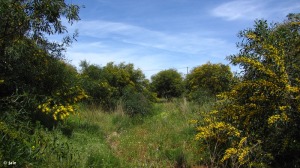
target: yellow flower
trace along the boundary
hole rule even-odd
[[[281,117],[283,121],[288,121],[289,119],[286,113],[285,112],[281,114]]]
[[[238,147],[241,148],[242,148],[242,147],[247,140],[247,137],[243,137],[240,141]]]
[[[272,125],[280,119],[280,115],[274,115],[270,117],[269,116],[268,123],[270,125]]]
[[[194,120],[189,120],[189,123],[192,124],[197,124],[198,120],[196,120],[192,119]]]
[[[245,164],[247,160],[246,159],[247,155],[248,156],[250,149],[251,148],[247,147],[243,149],[242,149],[240,153],[239,151],[239,155],[238,160],[241,165]]]
[[[222,159],[221,161],[223,162],[228,159],[234,155],[236,155],[238,152],[239,151],[235,148],[228,148],[227,150],[226,148],[225,154]]]
[[[55,115],[53,115],[54,120],[57,120],[57,116]]]
[[[285,111],[287,108],[287,106],[279,106],[279,110],[281,111]]]
[[[249,33],[245,36],[247,36],[247,38],[251,39],[255,39],[256,37],[256,35],[252,33]]]

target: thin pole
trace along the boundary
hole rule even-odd
[[[187,73],[185,74],[188,74],[188,66],[187,69]]]

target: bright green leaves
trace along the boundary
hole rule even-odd
[[[22,108],[27,109],[29,113],[33,113],[36,109],[31,109],[42,103],[46,97],[58,101],[67,102],[67,98],[60,96],[52,96],[59,92],[64,93],[70,91],[70,88],[75,87],[78,80],[76,76],[77,74],[76,69],[60,60],[62,57],[62,52],[65,48],[65,45],[71,41],[66,41],[61,44],[48,41],[45,35],[60,34],[67,33],[66,27],[61,24],[61,19],[65,17],[71,22],[79,20],[78,13],[78,6],[66,4],[63,0],[46,0],[38,1],[32,0],[26,1],[22,0],[20,1],[0,0],[0,78],[6,82],[2,84],[0,91],[0,100],[8,100],[11,95],[25,94],[29,95],[32,99],[31,105],[27,104]],[[71,99],[80,95],[74,92]],[[76,102],[69,102],[71,106]]]
[[[95,65],[89,65],[86,61],[82,61],[81,64],[82,87],[86,90],[88,95],[90,96],[89,101],[93,103],[99,104],[103,108],[107,110],[114,110],[121,101],[125,107],[124,107],[130,115],[137,113],[144,113],[142,108],[137,107],[141,107],[141,103],[145,107],[149,106],[150,104],[149,100],[153,97],[148,89],[148,81],[145,77],[141,70],[135,69],[133,64],[129,64],[121,63],[117,65],[112,62],[103,67]],[[135,104],[136,107],[129,108],[130,104]]]
[[[194,68],[187,76],[186,81],[188,97],[192,100],[197,101],[197,99],[205,100],[204,94],[207,97],[214,97],[219,93],[229,90],[233,81],[233,75],[228,65],[220,64],[213,64],[209,62],[208,63]]]
[[[183,94],[184,88],[183,83],[183,79],[180,73],[176,72],[178,71],[174,69],[170,69],[168,70],[160,71],[160,72],[150,78],[152,79],[151,86],[152,91],[156,93],[159,98],[167,98],[167,99],[175,97],[179,97]]]
[[[41,133],[40,123],[52,129],[59,121],[63,121],[70,115],[76,112],[76,103],[82,99],[86,98],[85,92],[78,85],[79,80],[76,69],[62,60],[63,51],[67,45],[71,43],[71,38],[67,38],[61,43],[49,42],[47,38],[50,35],[67,33],[67,29],[62,23],[62,19],[66,17],[69,22],[79,20],[78,13],[78,6],[70,5],[66,4],[64,0],[0,0],[0,108],[0,145],[0,162],[8,160],[16,160],[18,167],[36,167],[45,161],[47,156],[46,147],[50,154],[57,153],[58,159],[66,158],[70,148],[56,142],[57,138],[52,142],[45,133]]]

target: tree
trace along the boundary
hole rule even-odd
[[[209,62],[205,64],[194,68],[187,76],[186,81],[188,95],[190,99],[200,101],[196,99],[205,99],[204,95],[208,97],[214,97],[219,93],[229,90],[231,85],[233,81],[233,75],[228,65],[220,64],[213,64]]]
[[[77,72],[75,68],[68,64],[63,59],[63,52],[72,41],[71,34],[64,37],[61,43],[52,42],[47,39],[51,35],[58,34],[62,35],[67,33],[67,29],[62,23],[62,19],[66,19],[70,23],[79,20],[79,6],[66,4],[64,0],[0,0],[0,88],[0,143],[5,145],[0,146],[0,162],[7,160],[18,160],[18,166],[23,167],[30,167],[34,165],[30,163],[43,161],[42,150],[33,152],[30,146],[35,146],[38,150],[42,144],[48,146],[45,136],[36,132],[39,123],[53,128],[53,126],[75,112],[75,103],[86,96],[82,89],[78,85]],[[34,137],[40,141],[33,140],[32,135],[37,135]]]
[[[167,99],[175,97],[180,97],[182,94],[184,90],[183,83],[183,79],[180,73],[176,72],[178,71],[174,69],[171,69],[167,70],[161,71],[155,75],[151,77],[152,82],[151,83],[151,89],[156,93],[159,98],[167,98]]]
[[[61,56],[61,51],[65,49],[64,47],[71,42],[71,38],[68,36],[65,37],[62,45],[57,43],[48,41],[45,35],[62,34],[67,33],[67,29],[62,23],[61,18],[63,17],[67,19],[69,23],[73,24],[72,23],[79,20],[78,11],[79,13],[79,6],[71,4],[67,4],[62,0],[53,0],[32,1],[34,0],[27,1],[23,0],[17,1],[11,1],[1,0],[0,15],[1,19],[0,28],[0,54],[3,59],[4,52],[5,54],[6,47],[11,46],[13,43],[25,38],[31,39],[41,48],[46,50],[50,55],[55,56]],[[2,59],[1,65],[5,63]]]
[[[36,117],[42,114],[46,114],[56,120],[64,119],[74,108],[63,108],[71,110],[60,110],[56,107],[68,107],[73,104],[75,99],[86,97],[82,90],[76,86],[76,71],[68,65],[63,62],[63,56],[62,52],[66,46],[70,44],[72,40],[70,36],[66,36],[61,43],[52,42],[47,39],[45,35],[62,34],[68,33],[66,27],[62,25],[61,19],[64,17],[72,24],[73,21],[79,20],[78,13],[79,7],[76,5],[67,5],[64,1],[58,0],[52,1],[48,0],[38,1],[7,1],[1,0],[0,11],[1,22],[0,25],[0,79],[4,80],[0,90],[1,95],[0,97],[4,104],[10,104],[12,99],[19,94],[26,94],[30,102],[22,105],[23,109],[30,113],[34,120],[44,120]],[[59,96],[55,94],[68,95],[71,97]],[[4,105],[3,108],[15,106],[13,105]],[[42,123],[54,123],[46,121]],[[73,73],[64,73],[68,71]],[[36,108],[38,105],[40,108]]]
[[[148,81],[145,76],[140,69],[135,69],[133,64],[129,64],[121,63],[116,66],[113,62],[107,63],[107,66],[102,67],[95,65],[89,65],[86,61],[82,61],[81,64],[82,71],[81,69],[82,82],[83,82],[82,86],[90,96],[90,101],[93,103],[99,104],[106,110],[114,110],[117,106],[117,102],[123,101],[124,105],[128,104],[131,98],[136,100],[130,102],[131,104],[135,104],[137,106],[130,109],[144,109],[137,107],[142,105],[143,103],[146,108],[145,101],[150,105],[150,101],[152,97],[148,89]],[[140,111],[135,110],[131,113],[128,107],[127,112],[132,114],[135,113],[147,113]]]
[[[300,107],[300,94],[299,65],[300,54],[299,50],[300,38],[300,14],[289,14],[286,22],[268,25],[267,21],[263,20],[256,21],[253,29],[248,29],[240,32],[240,37],[244,39],[239,43],[240,53],[227,57],[234,65],[238,65],[243,69],[242,73],[241,82],[233,86],[232,90],[221,95],[218,104],[213,112],[208,115],[215,117],[213,122],[209,122],[198,128],[199,132],[197,136],[199,140],[204,140],[213,139],[218,142],[219,147],[218,152],[225,154],[217,160],[230,163],[231,167],[260,165],[264,166],[281,167],[294,167],[300,163],[300,135],[299,129],[300,115],[299,111]],[[213,132],[219,131],[219,137],[214,137],[204,133],[209,131]],[[231,134],[235,131],[235,135]]]
[[[32,87],[36,85],[35,76],[44,74],[50,63],[62,59],[62,52],[65,48],[72,41],[70,36],[66,36],[61,44],[48,41],[45,35],[59,34],[63,34],[67,32],[66,27],[62,25],[61,17],[65,17],[70,23],[79,20],[78,12],[80,8],[76,5],[67,5],[64,1],[58,0],[52,1],[48,0],[38,1],[10,1],[0,0],[0,17],[1,21],[0,26],[0,79],[5,81],[4,82],[0,90],[1,96],[8,96],[13,94],[17,90],[40,90],[40,88]]]

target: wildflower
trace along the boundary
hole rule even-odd
[[[222,159],[221,161],[223,162],[228,159],[234,155],[236,155],[238,152],[239,151],[235,148],[228,148],[227,150],[226,148],[225,154]]]
[[[247,137],[243,137],[240,141],[238,147],[241,148],[247,140]]]
[[[270,117],[269,116],[268,123],[270,125],[272,125],[280,119],[280,115],[274,115]]]
[[[57,120],[57,116],[55,115],[53,115],[53,119],[56,120]]]
[[[279,106],[279,110],[281,111],[285,111],[287,108],[287,106]]]
[[[239,155],[238,160],[241,165],[245,164],[247,162],[246,157],[248,156],[250,149],[251,148],[247,147],[243,149],[241,149],[241,152],[240,150]]]

